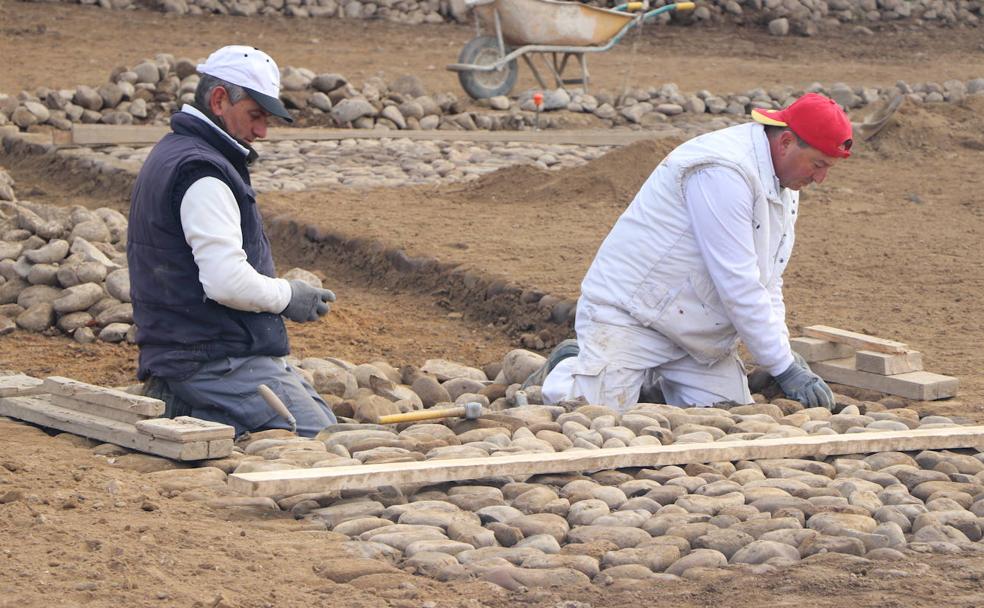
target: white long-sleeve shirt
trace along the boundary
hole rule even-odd
[[[199,270],[199,279],[207,297],[225,306],[239,310],[279,314],[287,307],[291,296],[290,284],[284,279],[268,277],[256,271],[248,262],[243,246],[240,210],[233,193],[225,183],[214,177],[205,177],[196,181],[188,188],[181,201],[180,216],[185,239],[190,247]],[[232,143],[246,156],[250,152],[192,106],[186,105],[181,110],[204,121]]]
[[[756,361],[767,368],[773,376],[785,371],[793,361],[785,319],[781,277],[770,291],[762,284],[753,239],[753,196],[745,180],[733,169],[716,166],[698,170],[686,181],[684,193],[695,237],[703,259],[729,318]]]

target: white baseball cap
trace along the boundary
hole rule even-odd
[[[292,123],[293,119],[279,98],[280,86],[280,74],[278,66],[270,56],[254,47],[239,45],[232,45],[220,48],[211,54],[205,62],[197,66],[197,71],[239,86],[246,90],[250,97],[266,111]]]

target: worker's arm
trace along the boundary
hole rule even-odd
[[[203,177],[192,184],[181,199],[180,216],[186,241],[191,248],[199,271],[199,278],[207,297],[225,306],[243,311],[281,314],[291,300],[291,287],[287,280],[268,277],[256,271],[248,262],[243,246],[240,211],[233,193],[225,183],[214,177]]]
[[[770,289],[770,297],[774,314],[778,317],[781,322],[781,328],[788,343],[789,337],[788,327],[785,322],[786,316],[786,311],[782,289],[784,284],[782,277],[778,277]]]
[[[773,376],[782,373],[793,363],[785,320],[785,310],[780,293],[776,307],[776,297],[760,280],[758,262],[754,246],[753,201],[750,187],[736,171],[721,166],[699,170],[689,177],[685,185],[685,197],[697,243],[727,315],[758,364],[764,366]]]

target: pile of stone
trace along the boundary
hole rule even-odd
[[[110,343],[135,342],[137,328],[134,324],[126,252],[128,222],[120,212],[106,207],[91,210],[79,205],[68,208],[37,204],[26,201],[12,202],[0,201],[0,335],[10,334],[17,328],[49,335],[67,335],[84,344],[99,340]],[[301,279],[321,287],[321,279],[306,270],[295,268],[282,275],[287,279]],[[0,171],[0,185],[7,173]]]
[[[891,452],[864,456],[746,461],[546,475],[364,491],[326,492],[262,498],[201,494],[216,507],[285,511],[349,539],[344,546],[354,558],[321,573],[329,578],[351,576],[352,569],[393,572],[398,568],[443,580],[477,576],[511,589],[530,586],[635,580],[641,583],[705,575],[707,567],[764,573],[827,553],[841,553],[867,562],[900,560],[909,552],[984,551],[984,452],[965,450],[910,454]],[[231,458],[210,462],[204,470],[155,472],[165,495],[175,495],[197,485],[223,490],[227,473],[585,450],[613,447],[696,443],[954,426],[956,421],[942,416],[921,417],[897,396],[864,401],[838,393],[834,410],[805,407],[778,395],[769,402],[758,392],[755,404],[731,408],[684,408],[642,403],[622,413],[598,405],[539,405],[538,386],[521,391],[519,383],[544,360],[537,355],[518,349],[484,370],[440,359],[399,370],[382,361],[358,365],[337,359],[305,359],[299,363],[344,421],[312,439],[297,438],[284,431],[264,431],[241,440]],[[347,420],[476,400],[492,412],[477,420],[456,419],[391,427]],[[757,388],[775,395],[775,387],[768,383]],[[858,398],[878,398],[878,394],[858,392]]]
[[[516,99],[500,96],[472,104],[451,93],[428,94],[417,77],[405,76],[388,83],[379,77],[369,78],[358,89],[341,75],[288,66],[282,69],[282,98],[301,126],[322,125],[346,128],[397,130],[524,130],[538,123],[543,129],[563,124],[563,112],[590,114],[599,119],[598,126],[625,126],[654,129],[678,124],[684,116],[693,120],[709,115],[742,121],[753,108],[781,108],[806,91],[825,93],[850,110],[902,92],[914,103],[961,102],[967,95],[984,94],[984,78],[913,84],[899,81],[894,87],[851,87],[840,82],[828,87],[816,82],[804,91],[792,87],[758,88],[735,94],[717,94],[706,90],[685,94],[674,84],[633,88],[616,95],[602,90],[592,94],[572,93],[562,89],[545,91],[542,109],[546,114],[537,120],[532,90],[523,92]],[[0,94],[0,126],[10,123],[27,132],[43,126],[68,131],[74,123],[133,124],[165,124],[180,105],[192,102],[199,78],[194,61],[161,54],[132,66],[114,68],[108,81],[94,89],[82,84],[73,89],[55,90],[42,87],[33,92],[23,91],[15,96]]]
[[[449,0],[289,0],[159,0],[161,10],[172,13],[197,15],[210,13],[238,16],[273,15],[300,18],[379,19],[411,25],[443,23],[453,19]],[[463,2],[455,1],[460,6],[463,11]]]
[[[977,26],[984,15],[984,4],[979,0],[707,0],[700,3],[692,13],[663,14],[661,23],[673,22],[682,25],[709,23],[730,23],[760,27],[765,26],[771,34],[782,36],[792,33],[811,36],[826,28],[836,28],[843,25],[903,22],[909,25]],[[462,0],[154,0],[149,4],[163,12],[198,15],[208,13],[238,16],[274,15],[298,18],[381,19],[413,25],[424,23],[467,22],[472,18]],[[70,3],[97,4],[105,8],[132,9],[139,4],[131,0],[56,0]],[[620,3],[606,0],[590,0],[590,4],[610,7]],[[656,0],[650,4],[655,7],[667,4],[669,0]]]
[[[135,335],[129,291],[129,278],[124,250],[126,241],[127,221],[120,212],[107,208],[90,210],[81,206],[63,208],[23,202],[0,202],[0,334],[10,333],[17,327],[34,332],[65,333],[83,344],[99,339],[108,342],[133,341]]]
[[[16,195],[14,190],[15,182],[13,179],[4,167],[0,166],[0,201],[16,201]]]

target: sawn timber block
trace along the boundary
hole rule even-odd
[[[917,351],[910,351],[906,353],[891,354],[860,350],[855,353],[855,365],[857,370],[887,376],[923,370],[922,354]]]
[[[108,419],[89,413],[71,410],[52,403],[47,394],[38,396],[10,397],[0,399],[0,415],[6,416],[93,439],[118,445],[135,450],[182,461],[201,460],[221,455],[210,456],[209,442],[199,441],[188,443],[180,443],[151,436],[137,431],[133,424]]]
[[[811,365],[812,370],[826,381],[874,390],[903,397],[908,399],[926,401],[948,398],[956,395],[959,382],[957,378],[924,371],[917,371],[889,376],[856,370],[854,357],[842,359],[819,362]]]
[[[792,350],[798,353],[809,363],[847,357],[851,356],[854,352],[854,348],[848,345],[810,337],[796,337],[789,340]]]
[[[254,496],[284,496],[349,489],[368,489],[385,486],[422,485],[516,475],[526,476],[549,473],[588,472],[599,470],[761,459],[814,457],[889,451],[909,451],[984,447],[984,426],[974,426],[795,437],[773,438],[750,441],[721,441],[704,443],[625,447],[553,453],[515,454],[493,457],[405,462],[230,474],[227,485],[233,490]]]
[[[79,400],[133,413],[150,418],[162,417],[166,406],[162,400],[129,393],[121,390],[93,385],[67,378],[52,376],[45,379],[42,388],[44,392],[74,398]]]
[[[0,398],[6,397],[30,395],[41,393],[42,380],[23,374],[15,374],[11,375],[0,376]]]
[[[159,418],[142,420],[134,424],[139,432],[163,439],[184,443],[196,441],[202,441],[234,439],[235,433],[234,427],[228,425],[187,416],[181,416],[173,419]]]
[[[908,346],[903,343],[879,338],[823,325],[816,325],[803,328],[803,332],[806,336],[849,345],[857,349],[888,353],[904,353],[909,351]]]
[[[208,441],[208,458],[211,459],[224,458],[230,456],[232,452],[234,444],[234,439],[214,439]]]

